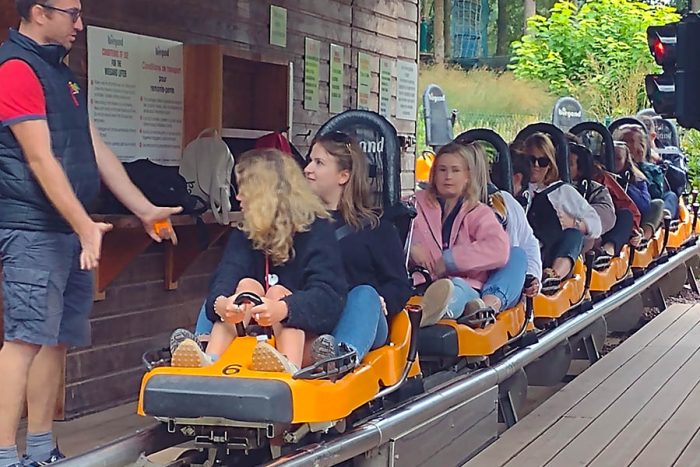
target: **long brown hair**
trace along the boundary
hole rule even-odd
[[[429,180],[428,191],[436,202],[438,195],[435,179],[435,173],[437,169],[440,158],[447,154],[457,155],[461,158],[469,172],[469,180],[462,193],[463,199],[469,203],[474,204],[480,202],[485,203],[487,200],[487,189],[488,179],[487,156],[480,144],[475,142],[466,144],[452,142],[440,148],[436,155],[431,168]]]
[[[254,149],[243,154],[236,163],[235,170],[239,193],[244,201],[242,230],[253,243],[253,248],[268,254],[275,265],[284,264],[293,257],[293,239],[295,234],[307,231],[316,219],[330,217],[317,196],[312,192],[297,163],[289,156],[276,149]]]
[[[374,228],[379,225],[379,218],[381,210],[372,204],[369,183],[369,173],[367,159],[359,144],[350,136],[342,132],[332,132],[315,138],[311,145],[319,144],[335,161],[339,171],[347,170],[350,174],[348,181],[343,187],[338,207],[339,212],[346,223],[356,230],[361,230],[365,224]]]
[[[543,133],[538,132],[531,135],[523,142],[523,146],[527,154],[530,155],[533,149],[545,155],[550,160],[549,169],[545,174],[544,183],[545,185],[549,185],[554,182],[560,180],[560,177],[556,160],[556,149],[550,137]]]

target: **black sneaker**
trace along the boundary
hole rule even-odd
[[[66,458],[66,456],[61,453],[58,446],[51,451],[50,456],[47,460],[43,461],[32,461],[25,457],[21,466],[26,467],[37,467],[46,466]]]
[[[197,343],[201,348],[201,345],[198,338],[189,330],[180,328],[173,331],[170,337],[170,352],[172,356],[178,347],[185,341],[189,339]]]

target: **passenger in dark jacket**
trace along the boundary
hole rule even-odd
[[[615,149],[614,170],[617,175],[621,176],[626,186],[627,193],[634,202],[641,214],[641,221],[640,225],[643,231],[643,237],[648,240],[652,238],[661,224],[663,219],[664,203],[662,199],[651,199],[648,182],[644,174],[635,163],[633,159],[627,143],[620,141],[615,141]]]
[[[256,321],[259,325],[273,328],[277,349],[265,342],[259,342],[252,355],[252,369],[260,371],[286,371],[294,374],[302,364],[306,342],[313,336],[333,331],[344,304],[347,286],[330,216],[318,198],[312,193],[293,159],[274,149],[248,151],[236,163],[236,176],[243,221],[232,233],[222,259],[211,280],[206,306],[206,315],[214,324],[205,354],[190,332],[177,330],[171,338],[172,366],[201,366],[209,364],[224,352],[236,336],[236,324]],[[235,304],[238,294],[250,292],[264,298],[261,305]]]
[[[333,332],[319,337],[312,347],[312,357],[318,361],[338,355],[340,351],[356,351],[358,363],[370,350],[384,345],[388,338],[388,318],[400,312],[410,297],[411,289],[405,264],[402,245],[395,227],[390,221],[380,218],[380,212],[373,207],[368,184],[368,171],[366,158],[359,145],[344,133],[335,132],[318,138],[312,144],[311,158],[305,170],[305,174],[312,191],[318,195],[327,209],[331,210],[335,221],[336,235],[339,239],[344,268],[350,287],[346,304],[339,321]]]

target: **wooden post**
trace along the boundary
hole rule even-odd
[[[433,22],[434,28],[434,59],[437,64],[443,64],[445,59],[445,47],[444,24],[445,17],[444,10],[444,2],[441,0],[436,0],[434,4],[434,18]]]
[[[524,32],[527,33],[528,29],[528,19],[536,14],[536,0],[524,0]]]

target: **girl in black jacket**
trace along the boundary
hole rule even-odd
[[[220,263],[211,280],[206,305],[206,315],[214,324],[205,354],[189,331],[177,330],[172,339],[172,366],[201,366],[209,364],[226,350],[236,335],[235,324],[254,320],[261,326],[271,326],[275,334],[277,349],[261,341],[254,350],[252,368],[261,371],[287,371],[293,374],[302,364],[305,342],[311,338],[334,330],[344,303],[347,286],[329,214],[310,189],[293,159],[274,149],[248,151],[237,163],[235,171],[239,189],[238,196],[243,216],[243,224],[232,232]],[[264,303],[258,306],[233,304],[237,295],[243,292],[252,292],[262,297]]]
[[[312,347],[312,356],[316,361],[335,356],[341,351],[355,350],[358,363],[370,350],[386,344],[388,336],[388,318],[400,312],[412,294],[405,263],[401,241],[393,224],[381,218],[378,210],[373,207],[369,186],[367,160],[360,146],[345,133],[335,132],[313,140],[310,160],[304,172],[313,192],[318,195],[335,220],[336,235],[339,239],[341,256],[350,288],[345,306],[338,323],[333,332],[319,337]]]

